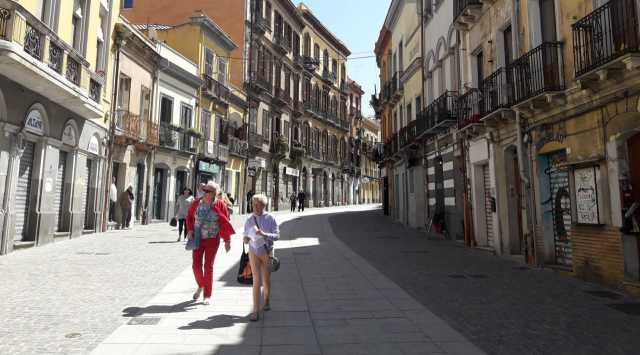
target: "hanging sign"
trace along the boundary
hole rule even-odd
[[[25,130],[32,133],[39,135],[44,135],[44,125],[43,118],[39,110],[33,110],[28,113],[25,122]]]
[[[577,217],[577,222],[581,224],[600,224],[599,217],[598,195],[597,186],[597,180],[599,173],[598,167],[589,167],[587,168],[576,169],[574,172],[575,186],[575,193]]]
[[[74,128],[71,124],[67,124],[64,129],[62,135],[62,143],[70,146],[75,147],[77,143],[76,137],[76,133]]]
[[[292,168],[288,167],[285,167],[285,174],[291,176],[299,177],[299,170]]]
[[[91,136],[87,149],[88,152],[93,154],[98,155],[100,154],[100,144],[97,137],[95,136]]]

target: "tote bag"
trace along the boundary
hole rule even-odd
[[[240,259],[237,281],[241,284],[251,284],[253,283],[251,267],[249,261],[249,255],[245,248],[245,244],[243,242],[243,252]]]

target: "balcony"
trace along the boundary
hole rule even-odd
[[[293,57],[293,62],[296,68],[299,69],[303,69],[306,67],[304,66],[305,62],[304,57],[299,54],[294,52]]]
[[[282,33],[278,33],[274,34],[274,41],[276,49],[282,53],[282,54],[286,54],[290,52],[291,50],[291,45],[289,42]]]
[[[467,30],[477,22],[481,14],[483,2],[489,2],[486,0],[454,0],[454,24],[459,28],[463,30]]]
[[[322,77],[327,83],[332,84],[336,82],[337,80],[336,74],[330,71],[329,71],[328,67],[325,67],[322,72]]]
[[[419,136],[423,134],[437,134],[445,131],[451,127],[456,125],[457,121],[457,104],[458,99],[457,92],[447,91],[428,105],[422,113],[418,115],[417,124],[417,135]]]
[[[311,157],[316,160],[320,161],[324,160],[322,159],[322,155],[320,151],[321,150],[316,150],[314,148],[311,152]]]
[[[171,125],[165,123],[161,123],[159,133],[159,145],[162,147],[189,153],[196,153],[198,142],[200,138],[195,135],[192,130],[185,131],[183,128]]]
[[[305,112],[306,112],[318,119],[320,119],[324,118],[324,115],[321,110],[317,103],[313,100],[309,101],[304,102],[304,108]]]
[[[399,147],[403,148],[414,143],[417,137],[417,121],[413,120],[400,130],[399,137]],[[366,144],[363,148],[363,150],[366,150]]]
[[[229,146],[210,140],[204,140],[203,143],[203,155],[208,158],[215,160],[222,163],[227,163],[229,160]]]
[[[303,63],[305,70],[309,71],[310,72],[315,72],[320,64],[319,60],[313,57],[309,56],[303,56]]]
[[[515,61],[509,66],[514,84],[514,104],[517,105],[525,102],[533,104],[527,106],[532,107],[540,103],[547,105],[558,103],[551,100],[554,95],[564,91],[565,85],[562,70],[563,62],[561,48],[561,43],[553,42],[545,42],[522,56]],[[542,97],[543,100],[537,100]]]
[[[0,65],[3,75],[35,92],[83,117],[92,118],[102,118],[104,114],[101,103],[101,91],[104,84],[104,78],[90,70],[90,64],[78,51],[58,37],[56,33],[16,2],[7,0],[0,0]]]
[[[260,34],[263,34],[271,31],[271,26],[268,20],[261,14],[254,14],[254,23],[253,27],[256,32]]]
[[[293,106],[294,110],[293,112],[294,116],[299,117],[303,115],[304,111],[304,106],[302,102],[298,100],[295,100]]]
[[[391,95],[390,100],[394,103],[396,103],[402,97],[404,90],[403,84],[401,82],[401,78],[404,72],[400,71],[394,74],[391,81],[390,92]]]
[[[284,90],[280,88],[276,88],[274,94],[272,102],[275,106],[282,107],[287,106],[291,106],[292,100],[289,93]]]
[[[512,72],[504,68],[500,68],[482,81],[481,85],[482,101],[483,101],[481,106],[483,110],[482,115],[482,119],[485,120],[499,116],[504,118],[507,114],[512,112],[510,108],[514,103],[514,89]]]
[[[230,90],[226,84],[220,82],[215,79],[210,75],[204,74],[204,82],[205,94],[219,103],[228,105],[230,97]]]
[[[291,148],[289,155],[291,160],[298,160],[305,156],[306,152],[306,150],[304,146],[299,142],[294,140],[292,143]]]
[[[574,52],[575,77],[583,84],[588,84],[608,79],[611,69],[625,69],[630,70],[635,69],[638,65],[637,55],[640,51],[639,44],[638,19],[634,0],[612,0],[598,8],[572,25]]]
[[[229,154],[242,158],[246,158],[249,153],[249,143],[237,137],[229,136]]]
[[[254,154],[262,150],[264,141],[262,135],[259,134],[254,132],[249,132],[249,140],[248,142],[250,151]]]
[[[281,159],[287,156],[289,149],[289,144],[286,136],[278,134],[279,133],[274,133],[272,137],[271,146],[270,152],[276,156]]]
[[[248,89],[253,91],[258,94],[263,94],[272,95],[272,85],[268,78],[260,73],[256,72],[251,73],[250,81],[248,84]]]
[[[482,109],[482,103],[480,90],[473,88],[468,91],[457,99],[457,112],[458,128],[461,130],[474,127],[480,124],[483,110]]]
[[[127,110],[119,110],[115,112],[116,128],[115,132],[117,137],[117,143],[124,145],[144,145],[157,146],[159,143],[159,139],[158,124],[147,118],[142,118],[138,115],[132,113]]]

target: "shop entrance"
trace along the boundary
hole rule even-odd
[[[555,263],[559,265],[572,266],[571,220],[571,203],[569,181],[569,173],[565,164],[566,160],[566,152],[563,150],[556,152],[541,156],[539,162],[541,170],[543,186],[540,189],[547,189],[546,198],[542,197],[542,206],[544,214],[544,222],[545,232],[553,235],[554,253]]]

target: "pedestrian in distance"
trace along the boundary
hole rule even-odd
[[[254,192],[253,190],[249,190],[246,197],[247,199],[247,213],[251,213],[253,212],[252,207],[252,197],[254,196]]]
[[[290,197],[290,210],[291,212],[295,212],[296,210],[296,204],[297,198],[295,193],[292,193]]]
[[[203,304],[208,305],[212,294],[213,278],[213,268],[216,254],[220,245],[220,238],[224,241],[225,250],[228,254],[230,247],[230,238],[235,232],[230,222],[226,204],[223,200],[218,198],[219,185],[210,180],[202,189],[204,194],[202,198],[194,200],[187,214],[186,222],[188,239],[196,238],[199,242],[199,247],[192,251],[192,267],[195,279],[198,287],[193,296],[193,300],[198,300],[203,292]]]
[[[244,227],[244,242],[249,244],[249,260],[251,267],[253,279],[253,311],[250,316],[250,321],[257,321],[261,311],[270,311],[270,258],[273,254],[273,242],[278,239],[280,234],[278,223],[272,215],[265,211],[268,202],[268,198],[262,194],[252,196],[252,202],[253,214],[249,216]]]
[[[185,188],[182,193],[178,198],[176,202],[175,217],[178,222],[178,237],[177,242],[181,241],[183,234],[186,241],[187,230],[186,225],[186,220],[189,209],[193,202],[194,199],[191,188]]]
[[[109,222],[113,222],[115,219],[115,210],[118,197],[118,195],[115,176],[113,177],[112,178],[112,182],[110,186],[109,195]]]
[[[119,197],[119,203],[121,210],[122,214],[122,218],[121,229],[127,229],[130,227],[132,204],[134,197],[132,190],[132,186],[130,184],[126,190],[121,193]]]
[[[304,191],[302,189],[298,194],[298,211],[300,212],[304,212],[305,206],[306,195]]]

